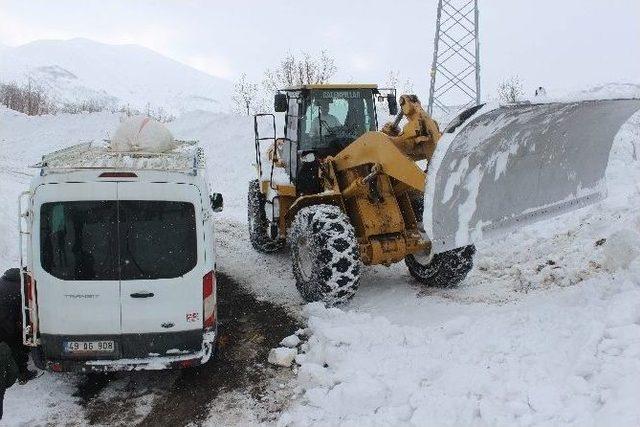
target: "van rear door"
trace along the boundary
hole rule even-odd
[[[119,212],[119,232],[122,327],[122,344],[124,357],[147,357],[151,355],[173,355],[198,352],[202,349],[203,276],[207,273],[203,244],[203,223],[200,192],[195,186],[186,184],[120,182],[118,186]]]
[[[38,304],[39,330],[43,346],[50,357],[78,357],[87,352],[82,343],[91,342],[91,355],[100,354],[109,357],[118,357],[120,352],[118,342],[121,332],[120,305],[120,287],[118,266],[117,209],[117,187],[115,183],[62,183],[40,185],[34,194],[33,267]],[[78,348],[66,348],[73,342]]]

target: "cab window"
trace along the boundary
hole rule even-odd
[[[300,150],[309,150],[333,148],[338,149],[348,144],[366,132],[376,130],[372,90],[348,90],[319,90],[312,93],[304,107],[304,114],[301,121],[302,125],[300,146]]]

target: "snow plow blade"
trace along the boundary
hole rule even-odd
[[[491,110],[484,106],[451,134],[445,133],[439,142],[428,170],[425,196],[424,229],[432,244],[433,254],[474,243],[481,239],[503,234],[523,225],[535,222],[595,203],[606,196],[605,173],[613,140],[619,129],[632,114],[640,109],[640,99],[626,99],[540,104],[521,104],[501,107]]]

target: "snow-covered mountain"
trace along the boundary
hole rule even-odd
[[[45,88],[48,94],[60,102],[75,102],[89,100],[100,100],[114,106],[128,105],[133,108],[145,109],[148,103],[154,109],[162,108],[174,114],[192,110],[225,111],[229,110],[232,82],[212,76],[146,48],[135,45],[110,45],[78,38],[64,41],[56,40],[40,40],[16,47],[0,46],[0,82],[24,82],[29,79]]]

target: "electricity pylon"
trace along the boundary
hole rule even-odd
[[[436,108],[436,113],[447,115],[453,111],[479,104],[481,98],[480,83],[479,19],[478,0],[438,0],[436,27],[428,109],[429,114],[433,115]]]

